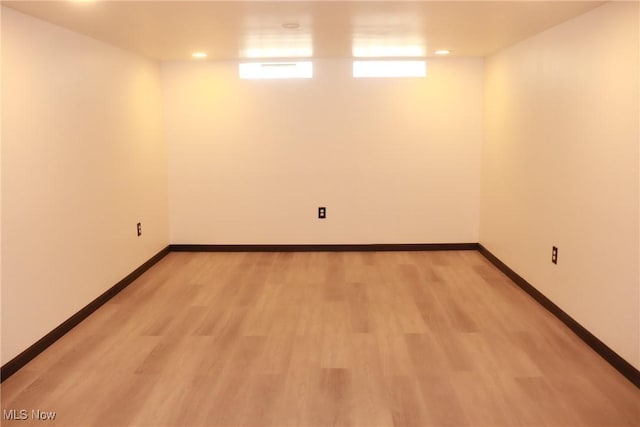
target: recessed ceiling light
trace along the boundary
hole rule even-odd
[[[282,26],[284,29],[293,30],[298,29],[300,26],[301,25],[297,22],[286,22],[282,24]]]
[[[208,55],[204,52],[194,52],[193,54],[192,52],[192,57],[195,58],[201,59],[202,58],[206,58],[207,56]]]
[[[436,50],[434,53],[437,55],[447,55],[451,53],[450,51],[445,49],[440,49],[442,50]]]

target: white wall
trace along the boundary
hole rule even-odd
[[[167,245],[166,151],[162,142],[160,80],[159,64],[2,7],[2,358],[3,364],[31,345]],[[136,238],[136,224],[140,220],[143,225],[143,237]]]
[[[238,80],[237,63],[166,63],[162,65],[165,133],[168,146],[170,239],[172,243],[227,244],[330,243],[399,243],[476,242],[478,238],[479,181],[482,121],[483,59],[430,59],[425,79],[352,79],[350,60],[315,60],[313,80],[263,81]],[[317,207],[327,206],[327,220],[317,220]]]
[[[640,369],[639,172],[640,63],[639,58],[638,2],[607,4],[507,49],[489,58],[486,67],[486,130],[483,153],[480,242],[575,319],[636,367]],[[552,245],[559,246],[558,266],[550,262]]]
[[[353,80],[348,60],[317,60],[314,79],[306,81],[239,81],[235,63],[172,63],[159,65],[116,48],[2,8],[2,102],[1,199],[2,363],[7,362],[172,241],[176,243],[382,243],[477,242],[480,217],[480,242],[636,367],[640,367],[639,175],[638,170],[639,113],[638,4],[608,4],[490,57],[485,70],[482,59],[431,59],[426,79],[394,80]],[[170,237],[167,233],[167,168],[159,105],[164,104],[165,138],[168,152]],[[481,195],[479,189],[483,104],[486,112]],[[559,265],[550,264],[550,245],[560,246]],[[316,220],[316,208],[328,206],[328,220]],[[143,237],[135,237],[135,222],[143,222]]]
[[[2,199],[1,195],[2,183],[2,117],[2,83],[2,67],[0,66],[0,309],[2,306],[2,261],[2,244],[1,246],[2,238]],[[1,26],[2,20],[2,15],[4,8],[0,7],[0,36],[2,28]],[[1,334],[3,325],[2,318],[2,314],[0,311],[0,336]],[[2,46],[2,42],[0,38],[0,65],[1,65]],[[1,349],[1,343],[0,346],[0,365],[2,364]],[[1,335],[0,338],[1,341]]]

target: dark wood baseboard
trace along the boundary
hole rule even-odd
[[[478,243],[430,243],[428,244],[264,244],[266,245],[254,244],[224,245],[196,244],[174,244],[170,245],[170,250],[177,252],[337,252],[400,251],[439,251],[462,250],[478,250]]]
[[[617,370],[637,387],[640,388],[640,372],[561,309],[533,286],[511,269],[482,245],[477,243],[447,243],[443,244],[345,244],[313,245],[194,245],[176,244],[167,246],[127,276],[38,341],[0,368],[0,382],[4,381],[121,291],[170,252],[289,252],[348,251],[427,251],[450,250],[477,250],[516,284],[567,326],[580,338]]]
[[[640,388],[640,371],[633,366],[581,325],[527,281],[510,268],[481,244],[478,244],[480,253],[514,282],[518,286],[533,298],[546,309],[554,315],[568,327],[581,339],[638,388]]]
[[[167,246],[135,270],[102,294],[42,338],[0,368],[0,382],[3,382],[77,325],[139,277],[146,271],[167,255],[170,251],[169,246]]]

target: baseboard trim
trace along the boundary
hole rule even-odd
[[[176,252],[336,252],[403,251],[440,251],[463,250],[478,250],[478,243],[430,243],[428,244],[263,244],[216,245],[206,244],[174,244],[170,245],[170,250]]]
[[[640,388],[640,371],[629,363],[570,316],[538,290],[504,263],[481,244],[478,245],[480,253],[522,289],[546,309],[560,320],[580,338],[613,367],[637,387]]]
[[[559,307],[479,243],[444,243],[442,244],[331,244],[309,245],[210,245],[174,244],[167,246],[127,276],[35,343],[0,368],[0,383],[4,381],[20,369],[134,281],[164,257],[171,252],[328,252],[353,251],[426,251],[477,250],[517,285],[567,326],[581,339],[638,388],[640,388],[640,371],[634,367],[566,313]]]
[[[170,247],[167,246],[123,279],[92,301],[83,308],[46,335],[0,368],[0,382],[3,382],[21,368],[85,319],[144,273],[164,257],[170,252]]]

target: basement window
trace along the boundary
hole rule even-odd
[[[307,61],[301,62],[257,62],[243,63],[239,64],[239,75],[241,79],[284,79],[307,78],[312,78],[313,74],[313,69],[312,62]]]
[[[366,61],[353,61],[353,77],[358,78],[393,77],[426,77],[426,61],[422,60],[368,60]]]

